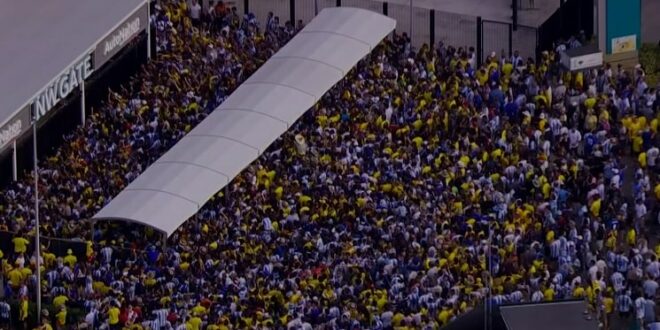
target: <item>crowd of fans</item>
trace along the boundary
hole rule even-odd
[[[270,16],[262,28],[252,14],[242,17],[220,3],[204,16],[179,1],[162,1],[151,17],[156,30],[158,54],[124,90],[110,93],[107,105],[76,131],[54,155],[42,163],[40,174],[42,235],[88,240],[87,258],[81,261],[72,254],[58,256],[43,248],[42,288],[55,313],[43,312],[44,328],[163,329],[287,328],[292,329],[436,329],[487,301],[493,304],[585,299],[606,328],[615,311],[623,321],[640,326],[656,323],[660,246],[647,228],[660,224],[656,201],[660,199],[658,134],[660,100],[656,89],[646,84],[642,67],[629,71],[608,67],[573,74],[560,69],[556,52],[543,52],[540,61],[490,56],[478,67],[473,50],[440,45],[412,48],[406,35],[385,41],[253,164],[231,183],[228,197],[220,193],[172,235],[165,248],[149,229],[108,224],[92,231],[85,221],[216,107],[232,90],[302,27]],[[0,193],[2,229],[17,232],[13,251],[3,251],[4,297],[18,299],[19,325],[25,320],[36,288],[35,259],[25,255],[34,229],[30,175]],[[68,309],[85,310],[83,320],[69,320]],[[0,321],[8,323],[8,305],[0,302]]]

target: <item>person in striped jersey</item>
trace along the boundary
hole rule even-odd
[[[8,303],[4,301],[0,301],[0,327],[4,329],[10,325],[11,307]]]
[[[152,314],[155,318],[152,322],[154,323],[151,323],[155,326],[154,329],[161,329],[170,323],[167,319],[167,318],[169,314],[169,310],[166,308],[162,308],[153,311]]]
[[[630,317],[633,306],[633,301],[631,297],[631,293],[629,289],[617,295],[616,300],[616,310],[618,311],[619,315],[622,320],[626,320]]]
[[[524,296],[522,292],[519,290],[515,290],[509,294],[507,299],[509,303],[515,304],[522,303],[523,301]]]
[[[625,279],[623,275],[619,272],[615,272],[611,275],[610,280],[614,288],[615,292],[619,293],[625,289]]]

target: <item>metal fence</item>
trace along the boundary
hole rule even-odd
[[[340,6],[361,8],[384,14],[397,20],[396,33],[405,33],[411,36],[413,46],[418,47],[424,44],[435,44],[439,42],[457,47],[474,47],[477,51],[480,59],[494,51],[499,57],[503,53],[509,57],[514,50],[518,50],[523,57],[535,57],[537,53],[537,28],[518,25],[516,29],[511,23],[482,20],[478,17],[404,5],[373,0],[236,0],[234,3],[239,11],[254,13],[264,27],[269,11],[280,18],[280,22],[290,21],[295,23],[300,19],[304,24],[312,20],[316,12],[325,8]]]
[[[510,32],[511,24],[487,20],[482,20],[482,48],[481,46],[482,53],[482,59],[484,59],[493,52],[497,57],[501,54],[506,54],[511,52],[512,45]]]

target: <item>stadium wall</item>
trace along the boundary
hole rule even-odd
[[[607,54],[613,54],[637,50],[641,45],[641,0],[607,0],[606,19],[607,19],[606,28],[606,44]]]
[[[658,15],[660,12],[660,1],[656,0],[642,0],[641,7],[642,16],[641,19],[641,30],[642,42],[656,44],[660,44],[660,20],[658,19]]]

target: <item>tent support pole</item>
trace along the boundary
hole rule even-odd
[[[81,125],[84,126],[86,121],[86,115],[85,110],[86,106],[85,97],[85,84],[84,82],[80,84],[81,98],[80,104],[81,108]]]
[[[18,172],[17,165],[17,147],[16,140],[14,140],[12,144],[12,177],[13,181],[17,181],[17,170]]]

